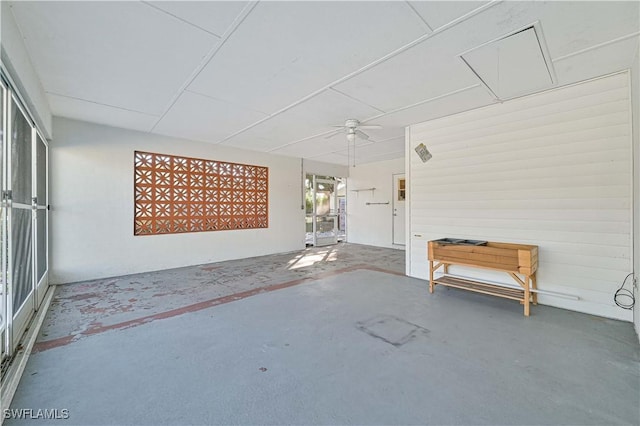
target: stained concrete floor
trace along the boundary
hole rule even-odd
[[[59,287],[12,404],[12,409],[68,409],[69,417],[54,424],[595,424],[640,424],[640,346],[631,324],[542,306],[533,307],[531,317],[525,318],[518,303],[441,287],[430,296],[424,281],[404,277],[404,251],[347,244],[299,252],[70,285]],[[48,424],[42,420],[7,420],[6,424]]]

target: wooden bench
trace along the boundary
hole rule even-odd
[[[536,275],[538,260],[538,246],[529,245],[493,242],[488,242],[484,245],[470,245],[451,243],[436,240],[428,242],[428,256],[430,271],[430,279],[429,290],[432,294],[436,285],[442,285],[519,301],[524,307],[524,316],[530,316],[530,303],[537,304],[537,293],[530,291],[537,288]],[[518,284],[519,288],[509,287],[505,285],[492,284],[449,275],[449,269],[451,265],[474,267],[505,272]],[[434,280],[434,272],[442,267],[444,275]]]

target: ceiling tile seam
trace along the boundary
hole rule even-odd
[[[147,1],[142,0],[141,3],[149,7],[156,9],[156,10],[184,23],[198,29],[203,31],[220,39],[222,38],[221,36],[212,32],[193,23],[185,19],[171,13],[157,6],[152,4]]]
[[[420,21],[424,23],[430,33],[432,33],[433,29],[421,14],[419,14],[415,8],[413,6],[408,0],[404,1],[407,5],[420,20]]]
[[[384,156],[392,155],[396,155],[402,153],[404,156],[405,150],[403,149],[401,150],[393,151],[385,153],[380,153],[366,156],[365,154],[364,158],[367,159],[371,159]],[[342,154],[347,152],[347,149],[343,149],[339,151],[334,151],[329,153],[321,154],[316,156],[310,157],[306,157],[309,158],[316,158],[325,155],[334,154],[343,155],[347,156],[344,154]],[[362,154],[360,154],[361,158],[360,158],[362,161]],[[356,160],[358,159],[356,154]]]
[[[384,139],[379,140],[375,140],[372,142],[379,144],[384,143],[395,140],[403,139],[405,138],[404,133],[400,136],[391,137]]]
[[[542,53],[545,65],[552,81],[553,86],[558,86],[558,80],[557,75],[553,61],[551,59],[551,55],[549,51],[547,42],[544,33],[541,21],[537,20],[533,25],[534,33],[535,33],[540,50]]]
[[[459,56],[459,58],[473,74],[479,82],[482,87],[489,93],[489,95],[499,102],[502,102],[502,100],[489,86],[476,71],[468,62],[463,56]]]
[[[569,54],[563,55],[552,59],[552,62],[556,62],[560,61],[594,50],[629,39],[640,35],[640,31],[639,31],[614,39],[601,43],[576,51]]]
[[[534,22],[522,26],[516,29],[503,34],[464,51],[458,54],[457,56],[461,57],[481,48],[503,40],[523,32],[534,27],[535,23],[539,21],[534,21]]]
[[[398,108],[379,115],[374,116],[362,121],[363,125],[370,121],[375,120],[384,116],[389,115],[432,102],[453,95],[473,89],[482,86],[479,84],[476,84],[459,89],[434,97],[403,107]]]
[[[403,107],[384,113],[362,120],[363,125],[364,123],[398,112],[424,104],[449,96],[468,90],[479,87],[481,85],[476,84],[441,95],[421,101],[417,103],[407,106]],[[267,151],[267,152],[271,152],[279,150],[295,144],[299,143],[335,132],[335,130],[330,130],[325,132],[311,136],[300,139],[295,141],[284,144]]]
[[[536,96],[543,93],[559,90],[576,86],[587,83],[619,74],[627,73],[629,70],[620,70],[611,73],[591,78],[566,85],[553,87],[548,89],[532,93],[525,94],[512,97],[504,101],[509,101]],[[462,114],[478,108],[473,108],[473,109],[462,111],[454,114]],[[495,103],[486,105],[484,106],[494,105],[498,103],[496,101]],[[498,102],[502,104],[504,102]],[[445,116],[438,118],[444,118]],[[453,114],[449,114],[448,116]]]
[[[368,156],[368,158],[375,158],[390,155],[403,154],[403,155],[405,154],[405,150],[403,148],[402,150],[392,151],[387,153],[383,153],[375,154]]]
[[[86,99],[67,95],[61,94],[55,92],[45,91],[46,94],[65,98],[93,104],[107,107],[135,113],[144,115],[155,118],[160,117],[156,114],[153,114],[146,112],[131,109],[119,106],[104,103]]]
[[[269,117],[269,114],[252,108],[246,107],[248,106],[238,104],[224,99],[218,98],[205,94],[194,91],[193,90],[185,89],[184,92],[190,93],[195,95],[204,97],[213,100],[237,107],[243,109],[264,115]]]
[[[369,104],[343,92],[335,88],[331,87],[327,90],[331,90],[345,97],[354,101],[383,113],[385,112],[384,110]]]
[[[266,118],[258,121],[230,135],[218,142],[218,144],[223,144],[230,139],[288,110],[314,97],[330,88],[346,81],[376,66],[381,64],[403,52],[457,25],[495,5],[500,3],[504,0],[493,0],[467,13],[440,27],[433,32],[422,36],[407,44],[360,68],[317,90],[295,102],[277,111]]]
[[[328,135],[337,131],[334,128],[333,130],[329,130],[321,133],[310,136],[297,140],[287,143],[271,149],[265,152],[271,152],[302,142],[322,136]]]
[[[359,145],[356,146],[360,148],[376,144],[379,144],[393,140],[400,139],[404,138],[404,136],[399,136],[401,137],[394,137],[379,141],[374,141],[370,139],[366,142],[363,143]],[[334,154],[344,152],[347,150],[343,148],[337,150],[326,152],[312,156],[313,157],[305,157],[308,158],[314,158],[330,154]]]
[[[158,125],[175,104],[180,97],[189,86],[209,63],[226,42],[245,20],[259,2],[254,1],[248,3],[238,15],[219,41],[217,43],[205,56],[198,66],[194,70],[184,83],[181,85],[165,110],[153,126],[149,132],[153,132]]]

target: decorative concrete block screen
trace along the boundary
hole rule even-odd
[[[268,167],[255,166],[135,151],[135,208],[134,235],[148,235],[208,231],[268,228]]]

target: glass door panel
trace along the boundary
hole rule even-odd
[[[30,209],[32,201],[32,128],[20,109],[12,99],[10,112],[11,122],[11,179],[12,203],[14,207],[23,205]]]
[[[336,180],[322,179],[315,178],[315,225],[314,236],[316,246],[328,245],[337,243],[338,230],[337,227],[337,208],[336,185]]]
[[[314,190],[313,183],[314,179],[313,175],[306,175],[305,184],[305,241],[306,245],[314,245],[314,201]]]
[[[33,291],[33,287],[32,283],[33,279],[32,236],[32,214],[31,210],[21,209],[12,209],[12,230],[11,234],[12,240],[12,277],[14,285],[13,302],[14,312],[19,311],[23,306]]]

